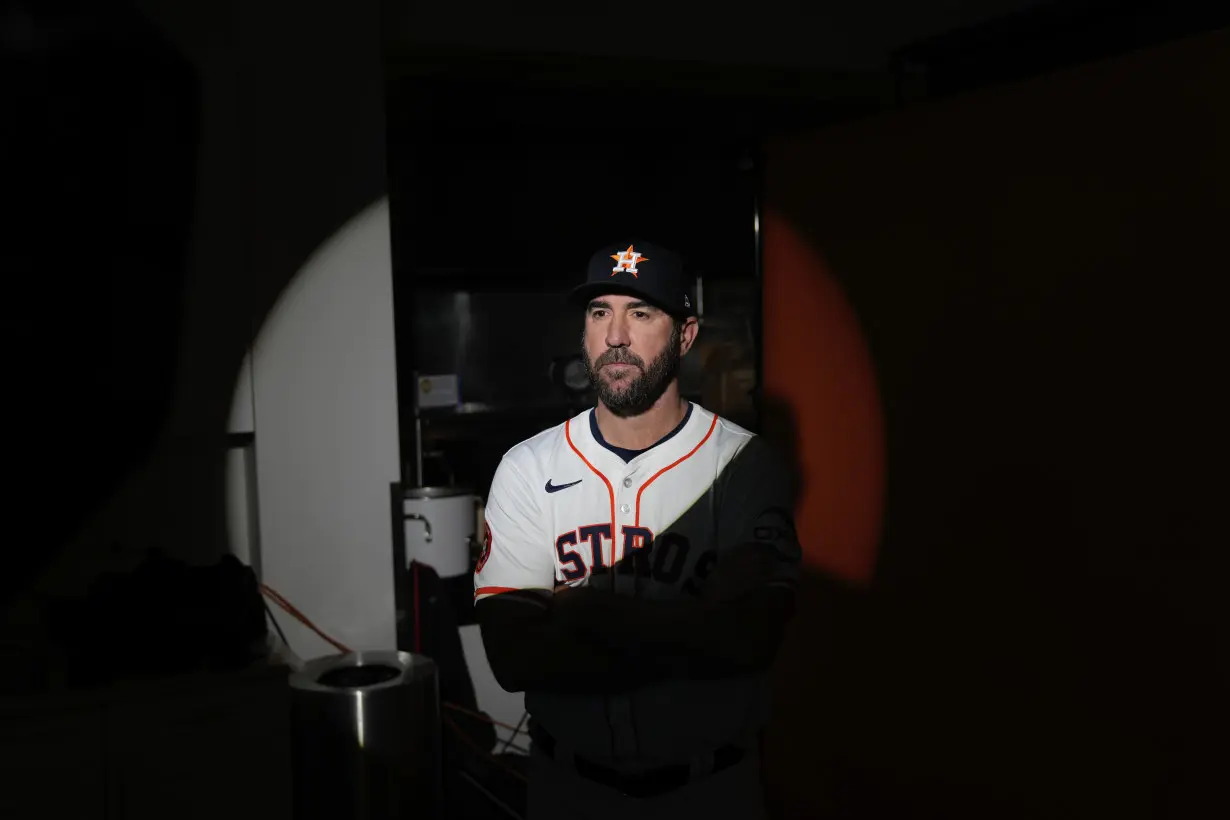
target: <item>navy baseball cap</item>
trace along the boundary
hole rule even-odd
[[[695,282],[686,271],[682,258],[678,254],[647,241],[627,240],[608,245],[596,251],[590,259],[587,270],[587,281],[571,291],[571,301],[583,306],[596,297],[613,293],[637,296],[675,316],[695,316],[693,292]]]

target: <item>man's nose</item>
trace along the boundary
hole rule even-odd
[[[608,324],[606,338],[607,347],[624,347],[628,345],[630,341],[628,335],[626,322],[621,318],[615,318]]]

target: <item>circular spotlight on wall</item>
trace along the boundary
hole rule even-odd
[[[806,567],[857,585],[869,584],[874,570],[881,524],[886,473],[883,416],[872,358],[855,312],[819,251],[808,244],[784,217],[770,209],[764,214],[763,341],[765,415],[768,434],[793,440],[784,442],[796,456],[801,488],[796,514]]]

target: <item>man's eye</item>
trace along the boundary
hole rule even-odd
[[[641,319],[648,318],[649,314],[644,311],[634,311],[633,314],[636,318]]]

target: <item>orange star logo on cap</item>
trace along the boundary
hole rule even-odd
[[[612,269],[612,276],[622,271],[632,274],[635,278],[639,278],[637,263],[651,260],[635,251],[633,245],[630,245],[627,250],[621,253],[611,255],[611,258],[615,260],[617,264]]]

